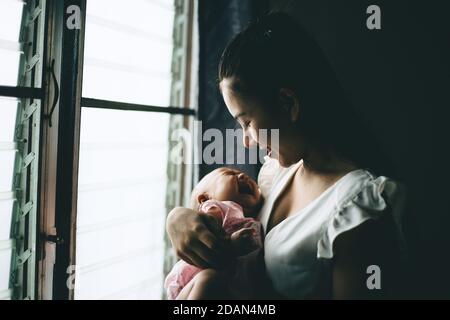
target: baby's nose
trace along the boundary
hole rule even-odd
[[[246,176],[245,173],[241,173],[239,174],[238,175],[238,179],[241,180],[246,180]]]

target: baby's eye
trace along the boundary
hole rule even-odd
[[[238,171],[228,170],[230,171],[226,171],[225,174],[228,175],[236,175],[240,173]]]

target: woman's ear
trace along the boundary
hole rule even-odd
[[[299,99],[297,95],[293,90],[285,88],[281,88],[279,94],[279,102],[282,108],[288,112],[291,122],[295,122],[298,120],[300,111]]]
[[[198,195],[197,198],[197,202],[200,204],[208,200],[209,200],[209,196],[205,193],[202,193]]]

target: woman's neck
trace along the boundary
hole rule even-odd
[[[304,176],[321,175],[325,176],[332,175],[338,175],[349,172],[358,168],[356,164],[352,163],[351,161],[347,161],[337,156],[334,152],[330,151],[324,151],[320,152],[316,149],[310,149],[303,158],[303,164],[302,168]]]

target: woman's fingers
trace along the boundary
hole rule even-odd
[[[209,261],[211,265],[211,266],[217,269],[221,269],[229,263],[231,255],[230,254],[230,250],[228,247],[219,251],[212,250],[211,248],[204,244],[203,245],[202,243],[203,247],[200,247],[198,254],[205,260]]]
[[[218,267],[221,265],[225,265],[228,260],[229,254],[228,243],[227,238],[221,223],[221,219],[207,214],[201,213],[185,208],[175,208],[169,215],[167,226],[169,236],[178,256],[188,263],[202,268],[213,267]]]
[[[179,258],[183,260],[187,263],[192,265],[196,265],[195,264],[185,253],[179,252],[177,255]]]
[[[196,238],[190,237],[189,240],[182,245],[176,251],[177,256],[184,260],[186,262],[190,264],[201,268],[205,268],[209,266],[207,262],[202,259],[197,253],[199,250],[199,242]]]
[[[213,233],[216,237],[220,238],[224,238],[225,237],[225,233],[221,223],[216,217],[203,213],[199,213],[199,216],[204,225],[206,226],[209,231]]]
[[[197,229],[198,235],[198,240],[205,246],[203,255],[209,258],[209,261],[216,265],[224,265],[230,258],[227,237],[221,225],[210,228],[211,224],[207,223],[207,227]]]
[[[213,234],[210,232],[206,230],[205,232],[200,235],[199,240],[210,250],[211,250],[212,254],[219,257],[224,254],[226,253],[226,247],[223,241],[224,240],[219,239]]]
[[[184,254],[189,257],[190,262],[189,262],[185,260],[187,262],[191,264],[200,268],[205,269],[210,267],[210,265],[197,254],[196,251],[187,249]]]

